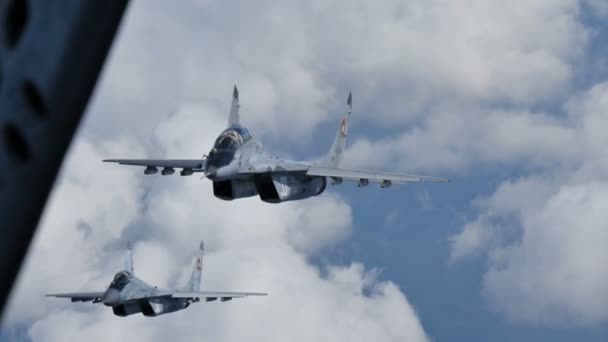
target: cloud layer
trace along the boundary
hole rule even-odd
[[[213,197],[210,182],[193,177],[143,177],[140,170],[99,163],[108,155],[145,154],[127,140],[108,144],[93,144],[85,137],[79,137],[68,157],[60,180],[55,189],[5,319],[5,326],[29,323],[28,335],[33,341],[120,340],[131,337],[157,341],[170,339],[223,341],[234,340],[355,340],[425,341],[427,337],[413,309],[404,295],[394,283],[377,279],[377,272],[358,263],[342,266],[312,264],[309,259],[318,251],[348,237],[352,224],[350,207],[343,199],[330,194],[307,201],[270,205],[255,198],[225,203]],[[73,304],[63,300],[41,298],[44,293],[103,290],[115,271],[121,270],[125,241],[134,239],[136,273],[143,279],[161,287],[184,286],[199,239],[204,239],[209,250],[204,262],[203,287],[210,290],[267,291],[268,297],[250,298],[224,303],[196,304],[185,311],[155,319],[140,317],[118,318],[102,305]],[[210,131],[221,124],[188,109],[176,113],[168,120],[160,122],[150,140],[150,146],[163,145],[168,153],[184,153],[188,144],[201,145],[212,136]],[[188,136],[188,126],[207,127],[200,136]]]
[[[335,117],[349,89],[354,91],[357,117],[378,125],[393,127],[395,123],[410,123],[436,108],[454,108],[452,114],[466,122],[466,113],[458,113],[462,106],[503,103],[518,105],[545,103],[568,90],[574,64],[579,62],[589,39],[589,32],[579,20],[579,2],[574,0],[498,1],[468,0],[461,3],[416,0],[406,1],[387,0],[382,5],[360,2],[315,0],[304,3],[298,1],[268,2],[249,4],[243,2],[193,1],[177,6],[159,1],[133,2],[118,46],[112,56],[113,63],[101,84],[102,93],[122,101],[98,101],[90,120],[100,130],[124,133],[135,127],[144,132],[177,103],[198,100],[210,100],[222,104],[234,83],[240,84],[243,105],[248,115],[242,118],[258,133],[278,136],[283,139],[306,139],[314,128],[329,117]],[[138,120],[142,112],[150,119],[145,122]]]
[[[596,267],[608,258],[598,242],[605,241],[605,198],[607,85],[603,83],[582,91],[574,89],[577,77],[587,72],[587,51],[597,37],[581,20],[581,8],[593,8],[598,16],[605,16],[605,6],[597,0],[437,1],[385,1],[382,5],[343,1],[226,2],[193,0],[177,4],[159,1],[133,1],[95,97],[55,189],[4,325],[26,324],[32,340],[112,340],[120,338],[231,340],[339,339],[360,340],[426,340],[423,328],[407,299],[394,283],[377,279],[375,271],[357,263],[344,266],[311,264],[310,260],[317,252],[349,237],[352,226],[351,206],[342,198],[326,194],[314,200],[270,206],[253,199],[226,203],[211,197],[210,184],[195,177],[141,177],[140,171],[98,163],[107,156],[196,157],[205,153],[224,124],[232,84],[241,86],[242,119],[257,135],[282,143],[275,151],[296,144],[317,148],[315,132],[342,109],[343,96],[351,88],[355,95],[352,137],[356,137],[348,151],[347,164],[366,167],[388,164],[402,170],[430,170],[475,176],[475,166],[521,167],[513,179],[502,181],[493,194],[481,196],[471,204],[477,213],[452,240],[451,261],[477,256],[488,259],[489,268],[482,281],[489,303],[509,317],[531,321],[591,323],[604,322],[608,313],[602,293],[608,274]],[[272,296],[231,302],[226,305],[199,305],[152,322],[143,318],[116,319],[104,308],[39,300],[42,292],[101,288],[121,265],[124,242],[135,239],[137,272],[145,279],[163,286],[181,286],[189,271],[190,258],[202,237],[210,248],[203,280],[208,288],[269,291]]]
[[[452,259],[457,260],[481,253],[487,256],[490,266],[483,280],[485,292],[494,306],[512,318],[547,323],[589,324],[603,322],[608,318],[608,301],[604,300],[603,292],[608,284],[608,274],[602,266],[608,261],[608,254],[604,246],[608,238],[608,185],[605,147],[608,139],[601,129],[608,121],[608,84],[602,83],[568,102],[567,107],[568,116],[563,120],[565,136],[572,137],[554,147],[555,156],[547,155],[556,167],[537,174],[503,182],[492,195],[478,199],[478,217],[466,224],[461,232],[452,239]],[[538,138],[544,137],[542,129],[535,132]]]

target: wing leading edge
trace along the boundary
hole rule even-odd
[[[368,182],[377,182],[386,185],[393,183],[420,182],[420,181],[441,182],[450,182],[451,180],[443,178],[415,175],[391,173],[387,172],[358,170],[348,169],[317,166],[312,166],[307,170],[306,174],[310,176],[321,176],[330,177],[336,179],[343,179]]]
[[[97,303],[101,302],[104,294],[104,292],[77,292],[73,293],[48,294],[45,296],[49,297],[64,298],[69,298],[73,302],[85,302],[92,301],[93,303]]]
[[[175,168],[182,169],[180,174],[183,176],[188,176],[195,172],[204,172],[205,163],[205,159],[106,159],[102,162],[110,162],[124,165],[141,166],[147,167],[144,171],[145,174],[153,174],[157,172],[158,168],[162,168],[161,174],[166,175],[173,174]]]
[[[268,293],[246,292],[222,292],[204,291],[202,292],[175,292],[171,293],[171,298],[191,298],[204,299],[207,301],[211,301],[215,300],[219,298],[223,301],[227,301],[236,298],[241,298],[249,296],[266,296]]]

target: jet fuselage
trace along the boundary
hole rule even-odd
[[[381,189],[389,188],[394,184],[425,181],[440,182],[447,182],[451,180],[442,178],[378,171],[361,170],[339,167],[344,154],[348,132],[348,118],[352,111],[352,96],[350,92],[346,101],[347,111],[341,120],[333,143],[325,156],[315,161],[291,161],[268,154],[257,140],[240,123],[238,90],[235,85],[226,129],[218,136],[213,147],[206,158],[198,159],[105,159],[104,162],[113,162],[125,165],[144,166],[144,174],[148,175],[157,174],[159,167],[163,176],[175,174],[175,168],[182,169],[180,176],[191,176],[195,172],[200,172],[213,182],[213,191],[215,196],[224,200],[231,200],[259,195],[260,199],[266,202],[273,203],[304,199],[324,193],[328,180],[332,185],[341,184],[344,180],[355,181],[358,187],[364,187],[372,183],[379,183]]]
[[[218,137],[206,160],[206,176],[213,181],[214,195],[221,199],[228,200],[259,195],[262,200],[273,203],[307,198],[321,194],[326,188],[326,177],[310,177],[302,173],[280,172],[291,164],[297,163],[270,155],[264,149],[261,143],[250,134],[248,130],[238,124],[223,131]]]
[[[122,317],[140,313],[146,316],[156,316],[184,309],[190,305],[190,300],[181,298],[159,297],[153,297],[160,292],[157,288],[150,285],[126,271],[121,271],[115,275],[114,279],[102,297],[102,301],[104,305],[112,307],[114,314]]]

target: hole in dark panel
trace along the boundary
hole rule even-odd
[[[43,117],[47,114],[42,96],[33,82],[26,80],[22,87],[22,89],[25,99],[30,107],[38,116]]]
[[[8,150],[10,155],[14,158],[20,161],[25,161],[30,158],[30,153],[26,141],[24,137],[18,128],[12,123],[9,123],[5,125],[3,130],[4,142]]]
[[[13,0],[9,2],[7,7],[5,20],[6,26],[5,28],[7,44],[12,48],[18,43],[19,39],[25,28],[27,23],[29,13],[28,12],[28,5],[26,0]]]

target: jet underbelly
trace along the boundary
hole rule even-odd
[[[131,303],[126,303],[118,305],[112,307],[113,311],[113,313],[117,316],[124,317],[142,312],[142,309],[138,302],[133,302]]]
[[[257,190],[262,200],[271,203],[277,203],[294,200],[298,200],[319,195],[325,190],[326,184],[326,177],[313,177],[289,173],[273,173],[269,174],[261,175],[256,181]]]
[[[141,305],[142,309],[142,314],[146,316],[156,316],[181,310],[189,306],[189,302],[183,299],[165,298],[156,298],[142,301]]]
[[[232,180],[216,181],[213,182],[213,187],[214,195],[219,198],[225,200],[232,200],[238,198],[250,197],[257,195],[257,190],[255,182],[247,180],[233,179]]]

